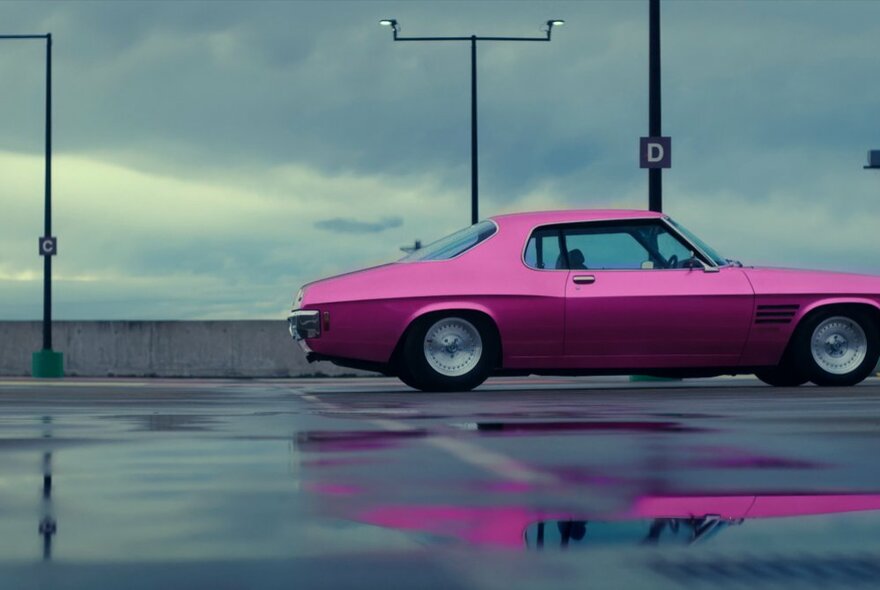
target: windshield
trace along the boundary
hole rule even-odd
[[[680,224],[667,217],[666,220],[688,240],[699,248],[703,252],[710,257],[715,264],[719,266],[724,266],[729,264],[728,260],[723,257],[707,244],[690,231]]]
[[[498,229],[492,221],[482,221],[425,246],[413,252],[399,261],[403,262],[447,260],[463,253],[493,235]]]

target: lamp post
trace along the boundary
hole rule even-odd
[[[478,146],[477,119],[477,41],[528,41],[547,42],[551,41],[551,34],[554,27],[562,26],[565,21],[556,19],[546,21],[546,35],[542,37],[502,37],[473,35],[469,36],[435,37],[404,37],[399,35],[400,29],[397,19],[383,19],[378,24],[392,28],[394,41],[431,41],[466,42],[470,43],[471,63],[471,223],[475,224],[478,220],[478,197],[479,193],[478,180]]]
[[[649,0],[649,136],[658,137],[662,136],[661,125],[661,70],[660,47],[660,0]],[[649,168],[649,210],[658,212],[662,212],[662,168]]]
[[[868,161],[866,166],[864,166],[864,169],[873,170],[880,170],[880,150],[869,150],[868,155]],[[875,369],[875,373],[880,377],[880,362]]]
[[[45,132],[44,235],[39,240],[39,254],[44,258],[42,349],[32,354],[32,374],[36,377],[63,377],[63,355],[52,350],[51,282],[52,258],[57,252],[57,239],[51,235],[51,166],[52,144],[51,109],[52,82],[51,63],[52,34],[48,33],[31,35],[0,35],[0,40],[45,40],[46,44]]]

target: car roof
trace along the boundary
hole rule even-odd
[[[657,218],[664,217],[664,214],[646,210],[624,209],[578,209],[576,210],[563,210],[528,212],[517,213],[494,216],[489,218],[500,223],[508,222],[525,223],[532,225],[538,225],[558,223],[568,223],[586,221],[617,220],[639,218]]]

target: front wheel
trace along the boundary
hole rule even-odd
[[[876,365],[880,356],[877,327],[867,314],[856,311],[829,310],[815,315],[799,328],[795,345],[795,357],[797,365],[803,369],[813,383],[822,386],[849,386],[857,384],[869,376]]]
[[[408,384],[424,391],[468,391],[483,383],[492,370],[497,350],[495,334],[487,320],[469,315],[450,314],[443,316],[434,316],[418,322],[410,331],[404,344],[403,357]]]

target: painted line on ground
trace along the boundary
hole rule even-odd
[[[425,443],[434,448],[450,455],[461,462],[514,482],[536,484],[552,484],[559,482],[554,475],[535,469],[504,454],[481,447],[468,441],[440,434],[433,434],[425,439]],[[323,410],[337,414],[346,413],[346,408],[323,400],[313,394],[298,391],[294,393],[305,401]],[[380,418],[366,420],[366,422],[386,431],[399,432],[418,430],[408,424],[397,420]]]

